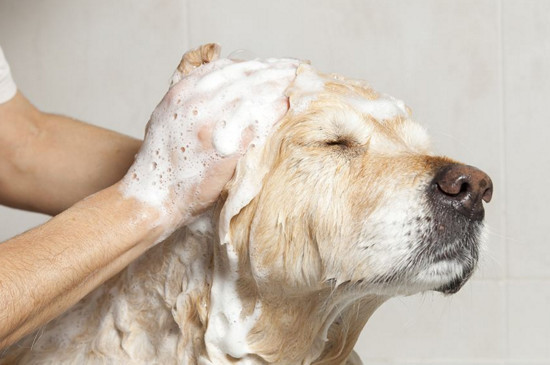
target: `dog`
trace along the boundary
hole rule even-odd
[[[481,170],[432,154],[426,130],[411,120],[411,111],[402,102],[374,91],[365,82],[320,73],[304,62],[297,68],[295,81],[287,90],[290,109],[273,130],[264,144],[246,153],[215,207],[189,226],[181,228],[41,330],[23,339],[4,354],[0,364],[361,364],[353,348],[359,334],[373,312],[390,297],[433,290],[448,294],[456,293],[475,271],[484,230],[484,202],[491,201],[492,180]],[[209,43],[185,54],[174,77],[174,82],[219,57],[219,47]],[[242,192],[251,195],[242,202]]]

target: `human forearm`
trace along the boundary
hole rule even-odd
[[[120,180],[132,163],[142,141],[59,115],[42,113],[32,106],[24,96],[18,93],[11,101],[0,106],[0,204],[54,215],[66,209],[79,200]]]
[[[205,73],[192,74],[173,84],[153,113],[146,132],[145,141],[132,167],[119,183],[96,194],[73,206],[41,227],[0,245],[0,324],[8,327],[0,329],[0,346],[5,346],[62,312],[102,282],[117,272],[142,253],[155,242],[191,220],[218,199],[223,187],[231,178],[238,160],[255,137],[254,133],[266,131],[251,124],[271,126],[288,110],[288,101],[283,93],[295,72],[293,64],[258,66],[257,62],[240,64],[227,60],[216,64],[210,63]],[[211,97],[220,93],[231,97],[221,99]],[[205,86],[203,82],[209,75],[215,75]],[[250,113],[241,114],[255,104]]]
[[[150,247],[165,230],[157,224],[159,217],[157,211],[131,199],[125,199],[120,192],[117,184],[90,197],[57,216],[44,225],[0,244],[0,348],[10,344],[63,312],[100,284],[118,272]]]

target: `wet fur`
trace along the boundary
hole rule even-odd
[[[260,302],[262,312],[246,337],[250,351],[243,363],[310,364],[359,364],[361,360],[351,351],[371,313],[390,297],[443,287],[453,280],[466,280],[477,262],[477,242],[482,226],[459,222],[459,227],[440,233],[435,228],[456,217],[442,217],[425,194],[436,170],[452,160],[431,155],[425,132],[406,117],[382,122],[350,110],[341,97],[352,95],[367,99],[377,99],[378,94],[362,82],[327,75],[325,91],[302,113],[286,115],[261,151],[260,160],[267,172],[260,193],[232,219],[230,227],[231,242],[223,246],[212,232],[183,228],[141,257],[66,313],[8,350],[0,363],[47,364],[71,363],[186,364],[209,363],[234,363],[239,361],[209,348],[206,338],[214,275],[229,275],[229,250],[236,252],[238,259],[237,293],[242,303],[242,318],[251,315]],[[185,56],[179,67],[182,74],[217,57],[218,46],[206,45]],[[215,223],[226,198],[238,185],[247,167],[241,163],[216,208],[209,212]],[[444,255],[459,258],[465,265],[464,273],[457,267],[430,269]],[[466,241],[458,240],[456,230],[469,233]],[[435,248],[433,242],[446,241],[446,250]],[[73,332],[71,341],[62,341],[65,331]],[[176,72],[175,82],[182,76]]]

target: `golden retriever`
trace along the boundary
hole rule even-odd
[[[483,230],[483,200],[489,202],[492,192],[491,178],[477,169],[431,153],[426,131],[410,119],[410,110],[397,100],[378,93],[363,82],[319,73],[305,62],[297,68],[296,78],[287,91],[290,110],[272,131],[264,146],[257,146],[240,161],[235,174],[216,206],[191,226],[180,229],[47,326],[9,349],[0,363],[51,364],[360,364],[352,348],[370,315],[389,297],[433,290],[451,294],[459,290],[475,269]],[[212,44],[187,52],[178,68],[174,83],[205,62],[216,62],[220,48]],[[252,196],[242,201],[242,191]]]

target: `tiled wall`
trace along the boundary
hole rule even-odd
[[[356,348],[366,364],[550,364],[550,245],[547,180],[550,176],[550,0],[287,0],[269,1],[247,0],[148,0],[140,1],[0,0],[0,40],[21,89],[41,108],[66,114],[139,137],[149,114],[166,87],[171,71],[185,48],[214,40],[223,45],[226,53],[242,47],[260,56],[289,56],[310,59],[317,68],[368,80],[375,88],[405,100],[413,110],[416,119],[428,127],[438,151],[481,168],[490,174],[497,188],[486,213],[491,228],[483,261],[477,275],[456,295],[449,297],[433,294],[393,299],[373,315]],[[46,218],[3,208],[0,212],[0,239],[6,239]]]

